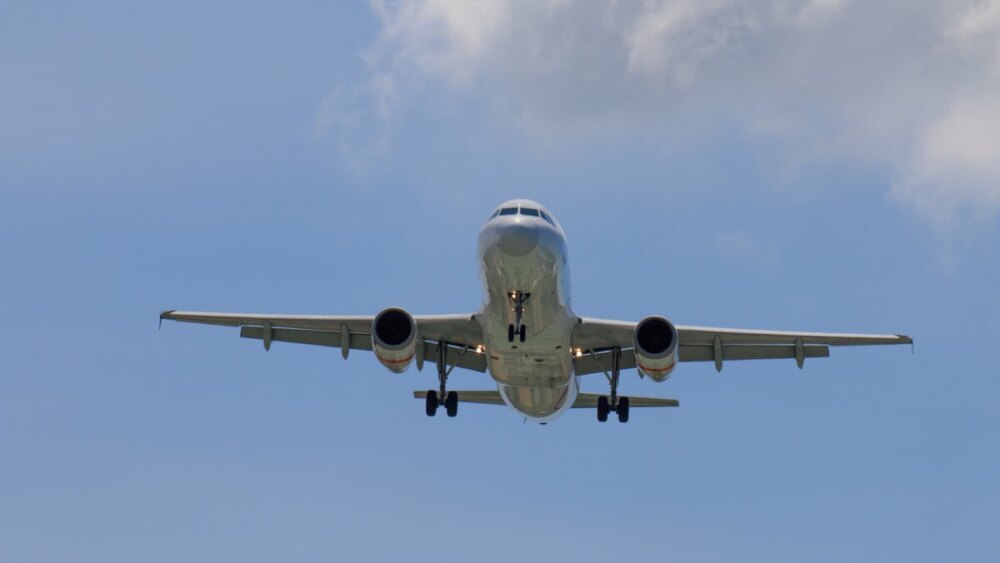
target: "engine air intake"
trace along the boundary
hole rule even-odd
[[[674,342],[674,331],[669,322],[661,318],[649,318],[642,322],[639,326],[636,332],[636,343],[646,352],[651,355],[658,355],[668,350]]]
[[[413,327],[412,318],[405,312],[399,309],[390,309],[383,312],[376,320],[375,327],[375,331],[379,338],[385,345],[392,346],[398,346],[406,342],[412,333]]]

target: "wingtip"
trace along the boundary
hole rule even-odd
[[[913,339],[910,337],[906,335],[900,334],[896,334],[897,338],[899,338],[901,343],[908,344],[913,344]]]
[[[160,313],[159,317],[159,321],[158,328],[162,328],[162,320],[166,319],[170,319],[170,315],[176,311],[177,310],[164,310]]]

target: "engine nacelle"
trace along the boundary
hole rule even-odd
[[[678,334],[674,325],[664,318],[655,316],[646,318],[637,324],[633,337],[633,343],[636,365],[640,373],[658,382],[664,381],[669,377],[677,362]]]
[[[407,369],[415,356],[417,341],[417,328],[413,317],[404,310],[397,308],[390,308],[382,311],[373,319],[372,334],[373,349],[378,360],[392,372],[401,373]]]

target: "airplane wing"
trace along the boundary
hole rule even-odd
[[[794,358],[801,368],[805,358],[829,357],[829,346],[842,346],[912,344],[912,339],[904,335],[859,334],[773,331],[687,326],[677,325],[678,339],[678,359],[683,362],[702,361],[714,361],[717,370],[721,370],[724,361],[737,360]],[[572,347],[582,351],[574,360],[577,375],[609,371],[611,348],[618,347],[622,349],[621,368],[635,367],[632,338],[637,323],[586,318],[582,318],[572,332]]]
[[[263,340],[267,350],[272,341],[327,346],[341,349],[345,359],[349,350],[372,350],[371,329],[375,316],[285,315],[195,312],[169,310],[162,312],[159,319],[205,324],[240,327],[240,337]],[[436,362],[438,358],[437,345],[442,342],[447,348],[447,364],[481,372],[486,372],[486,355],[477,350],[483,341],[480,327],[472,314],[454,315],[414,316],[419,337],[423,340],[423,350],[418,343],[417,357],[418,367],[424,361]]]

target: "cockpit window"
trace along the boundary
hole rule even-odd
[[[517,214],[518,210],[515,206],[510,208],[502,208],[499,213],[500,216],[515,215]]]
[[[537,217],[539,217],[539,210],[535,209],[527,208],[523,207],[521,208],[520,209],[520,214],[525,215]]]
[[[551,217],[543,211],[539,210],[539,212],[542,218],[549,223],[554,226],[555,226],[555,224]]]
[[[496,209],[490,216],[489,219],[495,218],[495,217],[499,215],[500,211],[500,209]]]

